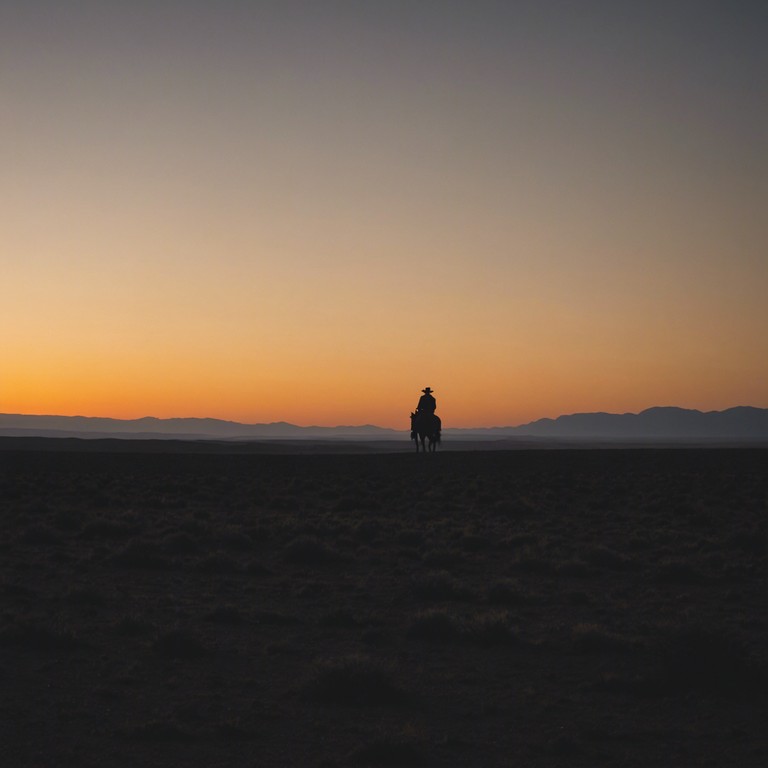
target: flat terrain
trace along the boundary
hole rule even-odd
[[[766,518],[768,514],[768,450],[560,450],[337,455],[140,452],[18,450],[6,439],[0,451],[0,749],[4,766],[594,766],[763,766],[768,764],[766,670]]]

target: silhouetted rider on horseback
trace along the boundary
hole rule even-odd
[[[411,413],[411,438],[415,440],[417,453],[419,449],[419,441],[421,441],[422,449],[426,451],[425,440],[429,439],[429,450],[434,452],[436,445],[440,442],[441,424],[439,417],[435,414],[436,406],[436,401],[432,394],[430,386],[422,390],[423,394],[420,398],[415,412]]]
[[[430,387],[427,387],[421,391],[424,393],[420,398],[416,410],[416,414],[426,414],[433,415],[436,409],[436,399],[431,395],[432,391]]]

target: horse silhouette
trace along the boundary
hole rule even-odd
[[[437,445],[441,440],[441,420],[436,414],[427,412],[411,412],[411,438],[415,441],[417,454],[419,451],[419,441],[421,445],[422,452],[430,451],[435,453]]]

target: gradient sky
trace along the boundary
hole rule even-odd
[[[456,2],[214,1],[48,2],[9,0],[0,4],[0,282],[0,411],[133,417],[208,416],[251,422],[286,420],[301,424],[375,423],[403,428],[423,386],[433,387],[445,426],[507,425],[577,411],[636,411],[656,404],[715,409],[768,403],[768,3],[733,0],[685,2]]]

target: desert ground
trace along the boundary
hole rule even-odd
[[[766,520],[768,509],[768,451],[764,449],[547,450],[356,453],[180,451],[168,446],[150,452],[143,443],[116,449],[50,450],[55,441],[21,444],[7,438],[0,446],[0,679],[3,688],[0,748],[6,766],[549,766],[763,766],[768,764]]]

